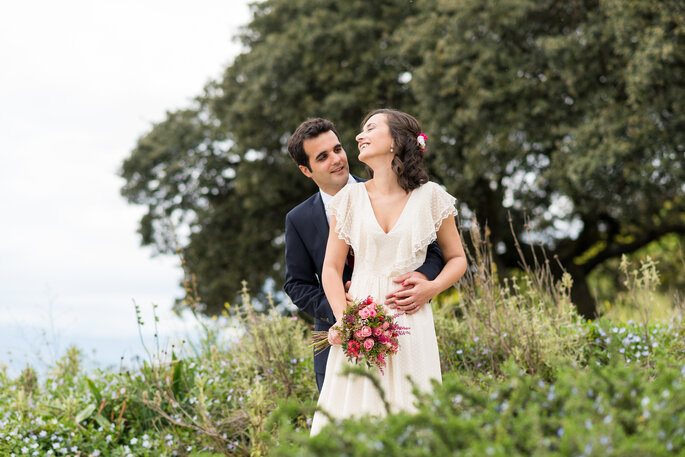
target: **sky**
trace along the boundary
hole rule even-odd
[[[90,363],[107,368],[142,352],[133,304],[134,300],[143,311],[143,339],[149,343],[154,331],[151,324],[153,303],[158,305],[160,338],[164,344],[192,331],[192,318],[179,319],[169,312],[174,298],[181,296],[179,260],[172,256],[153,256],[153,249],[141,247],[136,228],[145,208],[129,205],[118,193],[124,182],[116,173],[140,136],[165,117],[165,111],[186,107],[210,79],[216,79],[242,48],[232,38],[250,19],[248,0],[139,0],[135,1],[69,0],[61,1],[29,0],[21,2],[3,2],[0,6],[0,366],[5,365],[11,373],[26,365],[49,366],[71,343],[81,347]]]

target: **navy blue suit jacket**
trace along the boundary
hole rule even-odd
[[[286,280],[283,288],[295,305],[315,319],[315,330],[326,331],[335,323],[335,317],[325,295],[321,282],[321,274],[329,232],[329,226],[321,196],[318,192],[286,214],[285,238]],[[429,245],[425,263],[417,270],[432,280],[438,275],[444,266],[444,259],[436,242]],[[314,368],[316,373],[321,375],[325,373],[328,350],[314,356]],[[346,265],[343,274],[343,282],[350,280],[352,272]],[[374,297],[382,301],[385,297]]]

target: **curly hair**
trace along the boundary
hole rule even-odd
[[[385,114],[387,123],[394,142],[394,155],[391,167],[397,176],[399,184],[407,193],[417,188],[429,180],[428,175],[423,166],[424,152],[418,144],[417,139],[422,130],[418,121],[412,116],[404,112],[392,109],[376,109],[365,116],[362,122],[362,128],[371,117],[377,114]],[[372,178],[374,172],[367,166],[367,170]]]

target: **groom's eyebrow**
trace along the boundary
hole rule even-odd
[[[321,151],[315,158],[315,160],[319,160],[323,158],[328,152],[329,151],[323,150],[325,151]],[[333,147],[333,151],[339,150],[343,146],[339,143]]]

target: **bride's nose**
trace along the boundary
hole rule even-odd
[[[363,138],[364,132],[360,132],[356,137],[356,141],[359,143]]]

